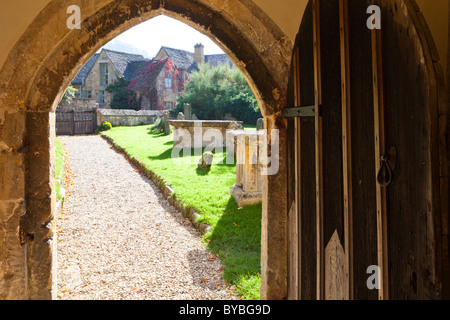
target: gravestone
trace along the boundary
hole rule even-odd
[[[166,111],[165,110],[163,118],[164,122],[164,130],[165,134],[170,134],[171,132],[169,122],[170,118],[169,120],[169,113],[170,112]]]
[[[198,167],[203,170],[206,171],[210,169],[212,164],[213,159],[213,155],[212,152],[208,151],[203,153],[198,164]]]
[[[185,103],[184,102],[183,106],[185,119],[182,120],[193,120],[192,117],[192,109],[191,104]]]
[[[236,121],[232,121],[228,127],[229,130],[244,130],[244,129],[241,123],[240,123]]]
[[[263,118],[259,118],[257,121],[257,130],[263,130],[264,128],[264,120]]]

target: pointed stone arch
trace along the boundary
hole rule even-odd
[[[99,6],[93,1],[84,1],[85,5],[80,5],[82,14],[81,29],[69,29],[65,24],[70,15],[65,11],[70,4],[67,0],[52,1],[35,19],[10,53],[0,75],[5,76],[9,74],[9,87],[20,94],[20,108],[39,111],[55,109],[55,100],[59,100],[71,80],[95,51],[121,33],[142,22],[162,14],[178,19],[207,35],[221,47],[245,75],[260,102],[263,114],[270,114],[284,106],[286,81],[290,62],[288,58],[292,47],[291,41],[266,14],[250,1],[210,1],[208,6],[201,0],[185,2],[173,0],[166,1],[154,0],[103,1]]]
[[[193,0],[189,1],[173,0],[82,0],[76,1],[56,0],[49,3],[36,17],[10,52],[0,72],[0,103],[5,109],[5,116],[0,116],[0,124],[6,121],[15,125],[14,137],[6,142],[9,154],[19,165],[11,173],[11,178],[20,182],[15,195],[11,195],[15,206],[9,220],[6,233],[14,240],[8,241],[4,259],[7,276],[0,296],[16,299],[46,299],[55,298],[56,291],[55,286],[55,204],[53,185],[54,111],[67,86],[88,59],[102,46],[121,33],[138,24],[161,14],[180,20],[212,38],[227,54],[243,73],[255,93],[266,121],[267,129],[280,129],[280,168],[277,174],[265,180],[263,212],[275,212],[271,217],[263,213],[265,224],[270,226],[262,241],[284,239],[286,203],[282,186],[285,179],[284,162],[284,142],[285,122],[281,116],[281,109],[285,106],[292,42],[266,14],[250,0]],[[277,271],[285,269],[285,249],[269,245],[262,255],[267,258],[272,250],[279,259],[263,259],[262,268],[268,275],[263,291],[274,293],[267,298],[283,298],[285,290],[285,281],[277,281],[285,276]],[[69,29],[66,23],[71,14],[66,12],[69,5],[78,5],[81,10],[81,29]],[[269,185],[277,186],[278,192],[271,193]]]

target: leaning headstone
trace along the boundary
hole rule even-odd
[[[213,155],[212,152],[208,151],[203,153],[198,165],[199,168],[206,171],[210,169],[212,164],[213,159]]]
[[[192,117],[192,109],[191,104],[185,103],[184,102],[183,106],[185,118],[185,120],[193,120]]]
[[[259,118],[257,121],[257,130],[263,130],[264,128],[264,120],[263,118]]]
[[[177,116],[177,120],[185,120],[185,117],[183,113],[181,112],[179,112]]]
[[[232,121],[228,127],[229,130],[244,130],[243,125],[236,121],[233,121],[233,123]]]

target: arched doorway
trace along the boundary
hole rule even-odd
[[[264,186],[262,245],[262,298],[284,299],[295,282],[303,288],[294,297],[302,297],[305,285],[300,278],[307,274],[306,263],[315,281],[316,255],[310,264],[305,260],[294,262],[300,256],[293,249],[309,244],[300,237],[290,238],[302,216],[287,215],[298,192],[291,192],[296,176],[293,145],[286,149],[286,143],[294,141],[294,130],[288,135],[286,131],[295,128],[291,120],[282,116],[284,106],[310,106],[316,103],[313,84],[299,86],[302,97],[299,104],[287,99],[289,73],[293,44],[279,29],[275,23],[250,0],[194,0],[190,1],[168,0],[82,1],[82,29],[69,30],[66,25],[68,0],[55,0],[46,6],[27,28],[20,40],[16,42],[0,72],[2,82],[0,86],[0,103],[5,111],[2,117],[7,148],[2,144],[2,156],[8,163],[5,179],[13,186],[3,187],[7,220],[4,227],[5,250],[1,252],[3,296],[12,299],[48,299],[52,297],[53,267],[54,202],[52,198],[53,110],[69,81],[97,49],[122,31],[158,14],[166,14],[182,20],[211,36],[242,70],[252,85],[262,108],[267,129],[276,128],[280,130],[280,169],[276,175],[267,177]],[[435,94],[442,82],[436,57],[425,27],[414,0],[380,1],[384,18],[401,41],[407,34],[405,48],[425,59],[416,68],[423,85],[431,84],[428,91],[422,91],[425,110],[422,114],[433,126],[425,126],[426,159],[421,162],[420,178],[432,185],[427,189],[431,211],[425,209],[426,214],[411,215],[415,220],[408,220],[412,233],[418,236],[408,243],[402,243],[402,254],[423,251],[425,242],[430,250],[425,254],[405,262],[409,269],[396,269],[403,282],[399,290],[426,287],[427,296],[437,297],[445,268],[448,230],[445,224],[448,194],[445,184],[448,171],[445,165],[439,166],[437,162],[445,163],[445,142],[439,141],[446,118],[441,116],[436,127],[436,116],[441,114],[442,96]],[[357,127],[352,124],[352,148],[340,147],[334,149],[337,168],[329,177],[323,172],[328,187],[333,185],[351,195],[361,180],[373,196],[374,185],[364,181],[375,180],[375,167],[379,160],[369,152],[356,153],[355,139],[368,136],[354,134]],[[338,239],[346,244],[345,229],[349,230],[349,214],[345,221],[343,215],[335,215],[322,234],[332,235],[339,228]],[[307,46],[313,46],[312,33],[299,41],[310,52],[300,57],[307,60],[298,77],[304,85],[303,77],[312,82],[310,64],[314,65],[314,55]],[[340,107],[330,115],[332,133],[326,137],[332,141],[334,132],[343,133],[341,95],[336,101]],[[397,69],[403,62],[399,57],[399,48],[395,46],[392,55],[384,54],[392,67],[384,69],[394,84]],[[353,248],[353,256],[368,261],[379,255],[373,244],[378,248],[378,236],[373,231],[367,233],[367,242],[372,243],[369,255],[357,255],[358,248]],[[315,119],[301,127],[313,131],[313,135],[302,135],[300,148],[306,148],[315,154]],[[316,189],[309,195],[304,188],[299,190],[302,194],[302,205],[324,205],[322,212],[312,208],[313,219],[317,211],[327,216],[324,202],[316,201]],[[353,184],[344,184],[344,176],[348,178],[357,161],[363,164],[370,163],[368,171],[358,171],[365,179],[346,179]],[[371,213],[359,215],[361,228],[352,231],[364,232],[364,220],[373,229],[377,223],[372,206],[366,206]],[[350,7],[365,6],[358,16],[365,25],[367,7],[372,1],[348,0]],[[323,83],[323,88],[336,94],[343,92],[335,87],[338,66],[331,66],[335,72],[328,80],[330,87]],[[312,237],[310,243],[318,243],[315,220],[301,222],[314,226],[301,234]],[[323,46],[337,54],[336,39],[325,40]],[[336,26],[339,19],[336,6],[330,13],[330,25]],[[343,193],[336,191],[334,202],[346,209]],[[317,283],[310,282],[309,298],[317,298]],[[317,160],[310,158],[311,163],[301,161],[298,165],[316,169]],[[316,172],[312,170],[300,177],[316,182]],[[355,69],[363,74],[371,71],[373,65],[362,57],[368,69]],[[303,21],[312,30],[313,14],[308,14]],[[424,242],[424,230],[415,229],[427,225],[431,236]],[[329,240],[321,237],[321,260]],[[363,40],[361,49],[369,49],[367,35],[359,34]],[[352,167],[344,160],[344,152],[351,155]],[[372,86],[365,76],[359,86]],[[373,106],[373,96],[360,99]],[[356,205],[363,206],[365,201],[353,202],[353,218]],[[410,154],[401,152],[396,147],[398,156],[407,158]],[[403,85],[400,98],[410,94]],[[392,221],[398,231],[403,220]],[[394,176],[402,162],[398,157]],[[358,61],[350,52],[350,63]],[[417,296],[412,289],[412,295],[407,292],[403,297]],[[365,130],[373,131],[373,121]],[[432,261],[431,267],[419,269]],[[392,249],[382,252],[394,255]],[[327,161],[323,169],[330,171]],[[391,139],[401,136],[392,133]],[[330,209],[332,201],[325,204]],[[371,120],[363,114],[362,119]],[[397,29],[401,25],[410,27]],[[361,113],[369,110],[360,108]],[[364,244],[360,248],[370,248]]]
[[[1,72],[8,75],[9,81],[2,93],[2,103],[13,111],[22,130],[18,132],[19,138],[25,141],[26,148],[21,149],[19,157],[24,160],[25,173],[23,187],[27,210],[18,211],[10,222],[12,226],[16,223],[20,241],[12,242],[9,252],[15,252],[9,261],[14,267],[14,279],[6,283],[5,292],[10,292],[11,297],[18,299],[49,299],[55,296],[55,262],[54,220],[55,200],[53,194],[53,171],[52,164],[54,137],[54,110],[65,89],[81,67],[95,51],[118,34],[139,23],[160,14],[165,14],[183,21],[208,35],[217,42],[243,73],[246,77],[259,101],[268,129],[280,129],[280,169],[276,175],[269,176],[265,184],[263,211],[275,213],[265,215],[263,224],[272,226],[266,229],[263,241],[277,241],[283,239],[286,222],[284,218],[286,210],[283,190],[272,192],[270,185],[282,185],[285,178],[283,147],[285,124],[279,113],[286,103],[286,83],[288,78],[289,58],[293,44],[266,15],[250,2],[232,1],[225,4],[220,1],[210,1],[208,6],[201,1],[180,2],[176,0],[163,2],[154,0],[105,1],[100,4],[96,1],[86,1],[81,10],[81,29],[68,29],[66,22],[70,15],[66,12],[70,4],[65,0],[52,2],[42,10],[12,50]],[[263,285],[265,297],[282,298],[286,284],[276,280],[285,277],[282,272],[273,274],[273,270],[282,270],[286,264],[285,250],[277,246],[267,246],[263,253],[263,257],[269,257],[272,252],[281,259],[262,259],[262,273],[267,272],[267,281]],[[20,288],[15,291],[7,288]]]

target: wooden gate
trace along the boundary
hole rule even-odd
[[[288,214],[288,297],[292,299],[437,299],[449,297],[448,216],[448,185],[445,143],[445,123],[437,114],[445,114],[446,105],[442,98],[443,78],[440,66],[433,54],[433,42],[413,0],[311,0],[304,15],[297,38],[293,57],[289,107],[283,111],[288,121],[288,174],[289,184],[288,201],[290,210]],[[367,8],[375,3],[381,9],[382,29],[369,29]],[[379,276],[369,279],[373,273]]]
[[[97,124],[96,111],[88,111],[78,112],[70,111],[66,112],[60,111],[56,111],[56,134],[59,135],[89,134],[94,132]]]

